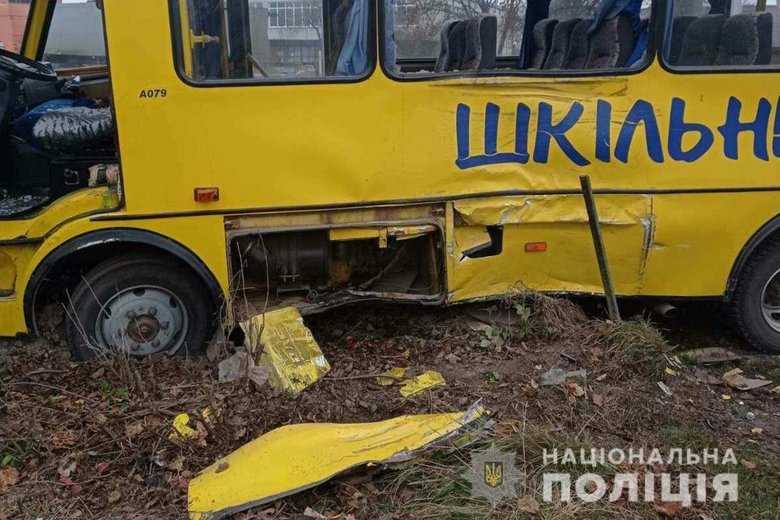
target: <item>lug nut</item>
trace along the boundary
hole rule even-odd
[[[160,323],[160,328],[163,330],[167,330],[169,326],[169,322],[167,321]]]
[[[149,308],[147,313],[151,316],[155,316],[157,314],[157,310],[156,307],[153,306]]]
[[[156,339],[152,341],[152,347],[156,348],[160,346],[160,340]]]
[[[126,313],[126,317],[129,319],[133,319],[136,317],[136,313],[135,312],[131,310]]]
[[[131,350],[136,351],[138,351],[140,347],[140,345],[136,343],[135,343],[131,345]]]

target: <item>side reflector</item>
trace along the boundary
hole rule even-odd
[[[194,201],[204,203],[207,202],[215,202],[219,200],[219,188],[213,187],[207,188],[195,188],[194,193]]]
[[[541,252],[545,252],[547,249],[547,242],[526,242],[524,248],[526,253]]]

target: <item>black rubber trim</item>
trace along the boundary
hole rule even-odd
[[[558,195],[581,195],[581,189],[564,189],[562,190],[505,190],[493,192],[485,192],[413,199],[395,199],[361,202],[339,203],[312,205],[278,206],[231,209],[223,209],[145,214],[110,214],[92,217],[90,221],[127,221],[163,218],[173,218],[221,215],[227,216],[257,213],[276,213],[292,211],[311,211],[399,205],[415,205],[451,202],[479,198],[514,196]],[[756,187],[710,188],[654,189],[599,189],[593,191],[597,195],[662,195],[727,193],[780,192],[780,186],[760,186]]]
[[[769,236],[780,229],[780,215],[777,215],[762,226],[748,241],[739,254],[730,273],[727,283],[726,295],[726,299],[730,299],[734,292],[739,276],[751,255],[760,247]]]
[[[24,313],[27,324],[32,333],[37,335],[37,325],[34,320],[34,314],[35,302],[39,288],[42,282],[50,272],[53,266],[70,255],[92,246],[110,243],[125,244],[141,244],[159,249],[171,254],[191,268],[204,284],[213,301],[216,310],[220,309],[223,298],[223,292],[215,276],[197,255],[181,244],[164,236],[150,231],[126,228],[116,228],[87,233],[74,238],[50,252],[36,267],[25,290],[24,301]]]

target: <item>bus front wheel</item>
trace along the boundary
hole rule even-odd
[[[80,360],[120,353],[133,357],[144,357],[155,354],[182,355],[199,351],[211,329],[210,298],[199,281],[187,268],[168,259],[140,254],[129,254],[102,262],[88,272],[76,286],[67,303],[66,335],[74,357]]]
[[[750,257],[740,273],[731,303],[731,308],[735,324],[745,339],[757,349],[767,353],[780,354],[780,242],[759,247]]]

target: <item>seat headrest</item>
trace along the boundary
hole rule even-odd
[[[589,51],[585,69],[605,69],[625,66],[634,48],[633,23],[630,17],[624,14],[620,14],[615,17],[604,21],[591,35]]]
[[[594,20],[589,18],[582,20],[575,24],[570,36],[570,43],[564,61],[563,69],[578,70],[584,69],[587,59],[589,51],[589,37],[588,32]]]
[[[559,69],[563,67],[567,52],[569,48],[571,40],[571,34],[574,28],[582,19],[577,18],[561,21],[554,27],[552,41],[549,53],[542,68],[546,70],[555,69]]]
[[[724,22],[718,51],[715,61],[716,65],[736,66],[741,65],[753,65],[758,55],[759,42],[756,16],[748,14],[741,14],[730,17]]]
[[[679,65],[686,66],[701,66],[712,65],[716,59],[721,38],[721,30],[726,20],[726,16],[719,14],[702,16],[691,22],[686,31],[678,61]]]
[[[434,68],[435,72],[460,71],[473,71],[493,68],[495,62],[497,34],[497,20],[495,16],[479,16],[464,20],[447,22],[442,29],[440,39],[440,53]]]
[[[559,21],[550,18],[538,21],[534,26],[532,31],[533,41],[534,44],[530,68],[535,69],[542,69],[550,49],[552,41],[554,29]]]

